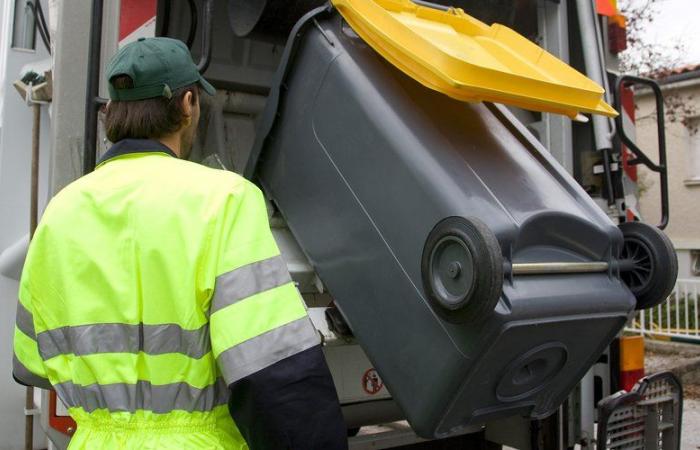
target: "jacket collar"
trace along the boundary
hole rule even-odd
[[[113,158],[127,154],[138,153],[147,153],[151,152],[156,153],[164,153],[170,156],[177,158],[177,156],[170,148],[156,140],[146,139],[124,139],[115,143],[99,160],[97,164],[99,165]]]

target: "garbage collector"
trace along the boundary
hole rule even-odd
[[[55,390],[78,425],[70,449],[317,449],[330,450],[347,448],[346,431],[332,379],[321,350],[318,337],[270,231],[264,197],[254,184],[230,172],[211,169],[187,161],[200,115],[199,92],[213,95],[215,90],[199,73],[184,43],[168,38],[141,39],[120,49],[107,68],[110,98],[105,117],[106,134],[114,144],[102,157],[95,171],[70,184],[50,201],[32,241],[22,275],[14,339],[14,377],[19,383]]]

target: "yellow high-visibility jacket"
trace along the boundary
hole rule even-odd
[[[75,181],[54,197],[48,206],[31,243],[21,279],[14,342],[14,376],[23,383],[48,388],[53,387],[78,425],[69,448],[150,449],[238,449],[247,447],[227,411],[228,385],[320,343],[319,339],[269,229],[266,205],[258,187],[231,172],[215,170],[175,158],[168,148],[154,141],[124,140],[112,147],[94,172]]]

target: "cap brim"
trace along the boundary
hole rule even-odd
[[[208,94],[212,96],[216,94],[216,89],[205,79],[201,76],[200,77],[198,81],[203,90]]]

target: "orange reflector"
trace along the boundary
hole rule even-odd
[[[644,340],[643,336],[623,336],[619,338],[620,354],[620,388],[630,391],[638,380],[642,378],[645,374],[644,367]]]
[[[619,338],[620,346],[620,371],[630,371],[644,368],[644,340],[643,336],[623,336]]]
[[[606,16],[614,16],[617,12],[616,8],[610,0],[596,0],[596,9],[598,14]]]

